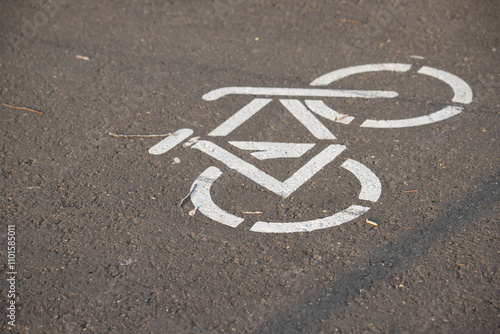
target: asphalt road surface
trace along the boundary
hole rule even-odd
[[[0,1],[0,148],[1,282],[2,329],[15,333],[496,333],[500,332],[499,305],[499,219],[500,3],[496,0],[355,1],[295,0],[144,1],[6,0]]]

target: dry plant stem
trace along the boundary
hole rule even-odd
[[[359,24],[362,24],[360,21],[348,19],[342,19],[339,21],[344,22]]]
[[[109,135],[113,137],[122,138],[148,138],[161,137],[165,137],[171,135],[171,133],[165,134],[117,134],[109,132]]]
[[[11,108],[22,110],[24,110],[36,113],[42,115],[43,115],[43,112],[35,110],[29,108],[21,107],[14,106],[3,103],[1,103],[5,106]]]

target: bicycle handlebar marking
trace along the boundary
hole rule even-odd
[[[214,101],[227,95],[246,95],[269,96],[283,96],[314,97],[333,97],[356,98],[394,98],[398,96],[398,93],[393,91],[347,90],[312,89],[292,88],[282,88],[248,87],[227,87],[214,90],[202,96],[205,101]]]

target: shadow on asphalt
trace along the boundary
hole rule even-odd
[[[360,295],[360,290],[366,290],[379,281],[386,280],[389,276],[393,276],[395,271],[401,272],[410,269],[419,258],[425,255],[426,251],[435,243],[445,237],[462,231],[462,227],[473,219],[488,215],[489,211],[499,206],[500,199],[498,195],[498,184],[500,177],[500,172],[483,181],[481,189],[473,194],[458,202],[450,204],[449,209],[433,222],[432,227],[424,238],[418,231],[409,232],[403,237],[395,240],[393,246],[363,259],[359,263],[381,264],[389,259],[393,266],[391,272],[380,266],[373,266],[370,272],[354,270],[327,287],[308,295],[301,303],[296,305],[284,314],[292,314],[292,317],[284,317],[276,319],[271,326],[262,326],[257,333],[292,333],[301,332],[318,333],[321,322],[329,318],[332,312],[339,311],[346,307],[349,301]],[[400,245],[413,245],[410,252],[403,252],[399,249]],[[363,279],[368,275],[372,276],[371,280]],[[453,230],[447,227],[453,224]]]

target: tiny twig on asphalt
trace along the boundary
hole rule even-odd
[[[409,193],[418,192],[418,190],[410,190],[406,191],[401,192],[403,193]]]
[[[89,57],[80,55],[76,55],[75,58],[82,60],[84,60],[89,61],[90,59]]]
[[[378,226],[378,223],[375,222],[367,219],[366,220],[365,219],[366,223],[372,225],[376,227]]]
[[[362,22],[356,20],[346,19],[340,19],[341,22],[345,22],[358,24],[362,24]]]
[[[404,227],[401,226],[400,228],[404,229],[417,230],[422,230],[427,231],[428,229],[429,228],[424,228]]]
[[[122,138],[146,138],[161,137],[165,137],[171,135],[171,133],[163,134],[117,134],[109,132],[109,135],[113,137]]]
[[[7,107],[16,109],[29,111],[32,112],[43,115],[43,112],[35,110],[29,108],[21,107],[14,106],[3,103],[2,104]]]

